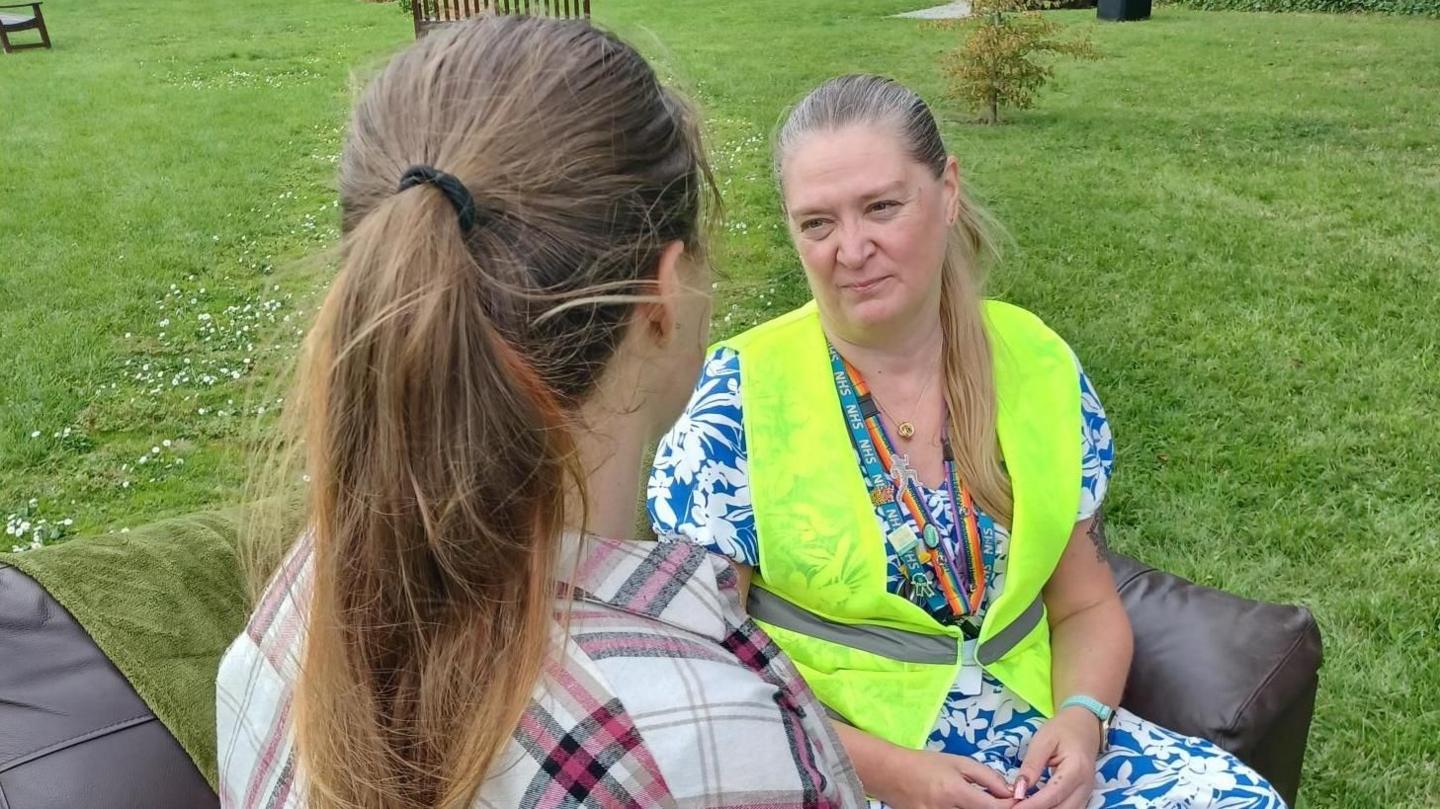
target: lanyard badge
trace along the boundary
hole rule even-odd
[[[829,351],[841,405],[872,503],[886,524],[886,538],[904,580],[901,594],[927,608],[932,615],[947,623],[960,624],[970,638],[979,633],[974,619],[983,604],[986,568],[993,564],[994,549],[983,542],[977,512],[967,488],[962,485],[946,440],[946,472],[956,536],[939,530],[908,456],[896,452],[885,431],[878,410],[861,375],[830,346]]]

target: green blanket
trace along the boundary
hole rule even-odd
[[[244,584],[236,554],[239,509],[161,522],[124,534],[79,539],[25,553],[0,555],[0,562],[11,564],[39,582],[87,631],[184,748],[213,787],[216,782],[216,760],[214,683],[220,656],[244,626],[248,610]]]

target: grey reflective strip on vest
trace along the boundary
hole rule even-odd
[[[825,619],[759,587],[751,587],[748,603],[749,615],[758,621],[816,638],[902,662],[925,664],[952,664],[958,661],[958,642],[954,638],[943,635],[928,635],[870,624],[843,624]]]
[[[1044,614],[1044,604],[1041,596],[1037,595],[1023,613],[994,636],[982,644],[977,651],[977,660],[983,666],[996,662],[1023,640],[1038,626]]]
[[[747,607],[751,617],[760,622],[808,636],[907,663],[949,665],[957,662],[959,641],[947,635],[930,635],[871,624],[842,624],[819,616],[759,587],[751,587]],[[978,648],[977,659],[982,666],[993,663],[1005,655],[1037,626],[1044,612],[1042,600],[1038,595],[1030,606],[1012,623]]]

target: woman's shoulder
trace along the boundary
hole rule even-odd
[[[294,740],[291,720],[294,689],[299,674],[312,572],[311,538],[308,533],[301,536],[261,596],[244,629],[223,654],[216,675],[216,719],[219,789],[223,805],[241,807],[268,805],[296,806],[302,798],[292,797],[288,803],[284,796],[292,794],[294,775]]]
[[[303,642],[308,603],[313,577],[313,539],[307,531],[298,538],[267,585],[248,618],[243,631],[232,643],[223,656],[216,685],[220,693],[246,688],[259,668],[288,682],[298,676],[299,655]]]
[[[741,386],[740,354],[721,346],[710,353],[688,406],[657,446],[647,486],[647,507],[656,536],[664,538],[682,538],[706,546],[741,563],[753,565],[758,557],[748,483],[748,453]]]
[[[1007,344],[1024,344],[1030,353],[1036,351],[1046,352],[1053,357],[1070,356],[1069,344],[1036,313],[1017,305],[996,299],[985,299],[983,307],[986,328],[992,339]]]
[[[710,349],[701,369],[700,381],[723,379],[734,379],[735,383],[739,384],[741,356],[737,349],[724,343],[720,343]]]
[[[740,365],[740,355],[732,349],[720,347],[713,350],[702,365],[701,373],[687,405],[671,428],[662,438],[657,447],[649,494],[653,500],[659,490],[679,484],[686,493],[699,481],[695,472],[708,463],[720,463],[734,466],[745,453]]]
[[[702,362],[699,375],[691,397],[676,427],[684,427],[688,416],[699,411],[721,409],[738,411],[740,407],[741,365],[741,355],[735,348],[719,343],[710,349]]]
[[[798,307],[773,317],[719,342],[716,346],[741,351],[759,342],[767,342],[774,339],[785,341],[791,340],[809,330],[819,330],[818,307],[813,299]]]
[[[547,796],[562,795],[584,804],[601,789],[606,803],[654,807],[739,805],[758,792],[772,796],[766,804],[782,808],[859,806],[860,787],[837,742],[816,741],[819,728],[799,727],[785,711],[783,690],[743,664],[733,645],[644,614],[597,602],[576,604],[562,652],[554,658],[494,772],[474,804],[478,807],[535,807],[553,805]],[[806,715],[824,717],[818,706]]]
[[[619,543],[602,540],[588,550],[575,582],[584,595],[572,608],[564,662],[567,678],[547,678],[547,697],[531,710],[550,711],[545,703],[604,705],[604,719],[616,728],[609,736],[630,738],[624,747],[586,753],[625,753],[634,759],[620,776],[640,783],[661,783],[670,798],[684,805],[728,805],[758,791],[785,797],[798,808],[807,794],[822,796],[821,805],[842,806],[859,797],[859,787],[821,709],[814,704],[798,673],[741,610],[735,572],[727,562],[689,543]],[[567,714],[559,724],[594,721],[592,717]],[[807,762],[817,762],[824,776],[816,780]]]
[[[727,563],[690,544],[616,540],[590,536],[582,541],[572,537],[566,540],[578,561],[567,580],[578,596],[570,619],[577,633],[593,619],[612,627],[631,623],[644,632],[656,624],[720,643],[745,617],[739,602],[735,576]]]

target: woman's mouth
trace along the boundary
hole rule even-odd
[[[844,288],[854,293],[863,295],[871,293],[878,289],[882,284],[890,279],[890,276],[885,275],[879,277],[858,282],[844,285]]]

